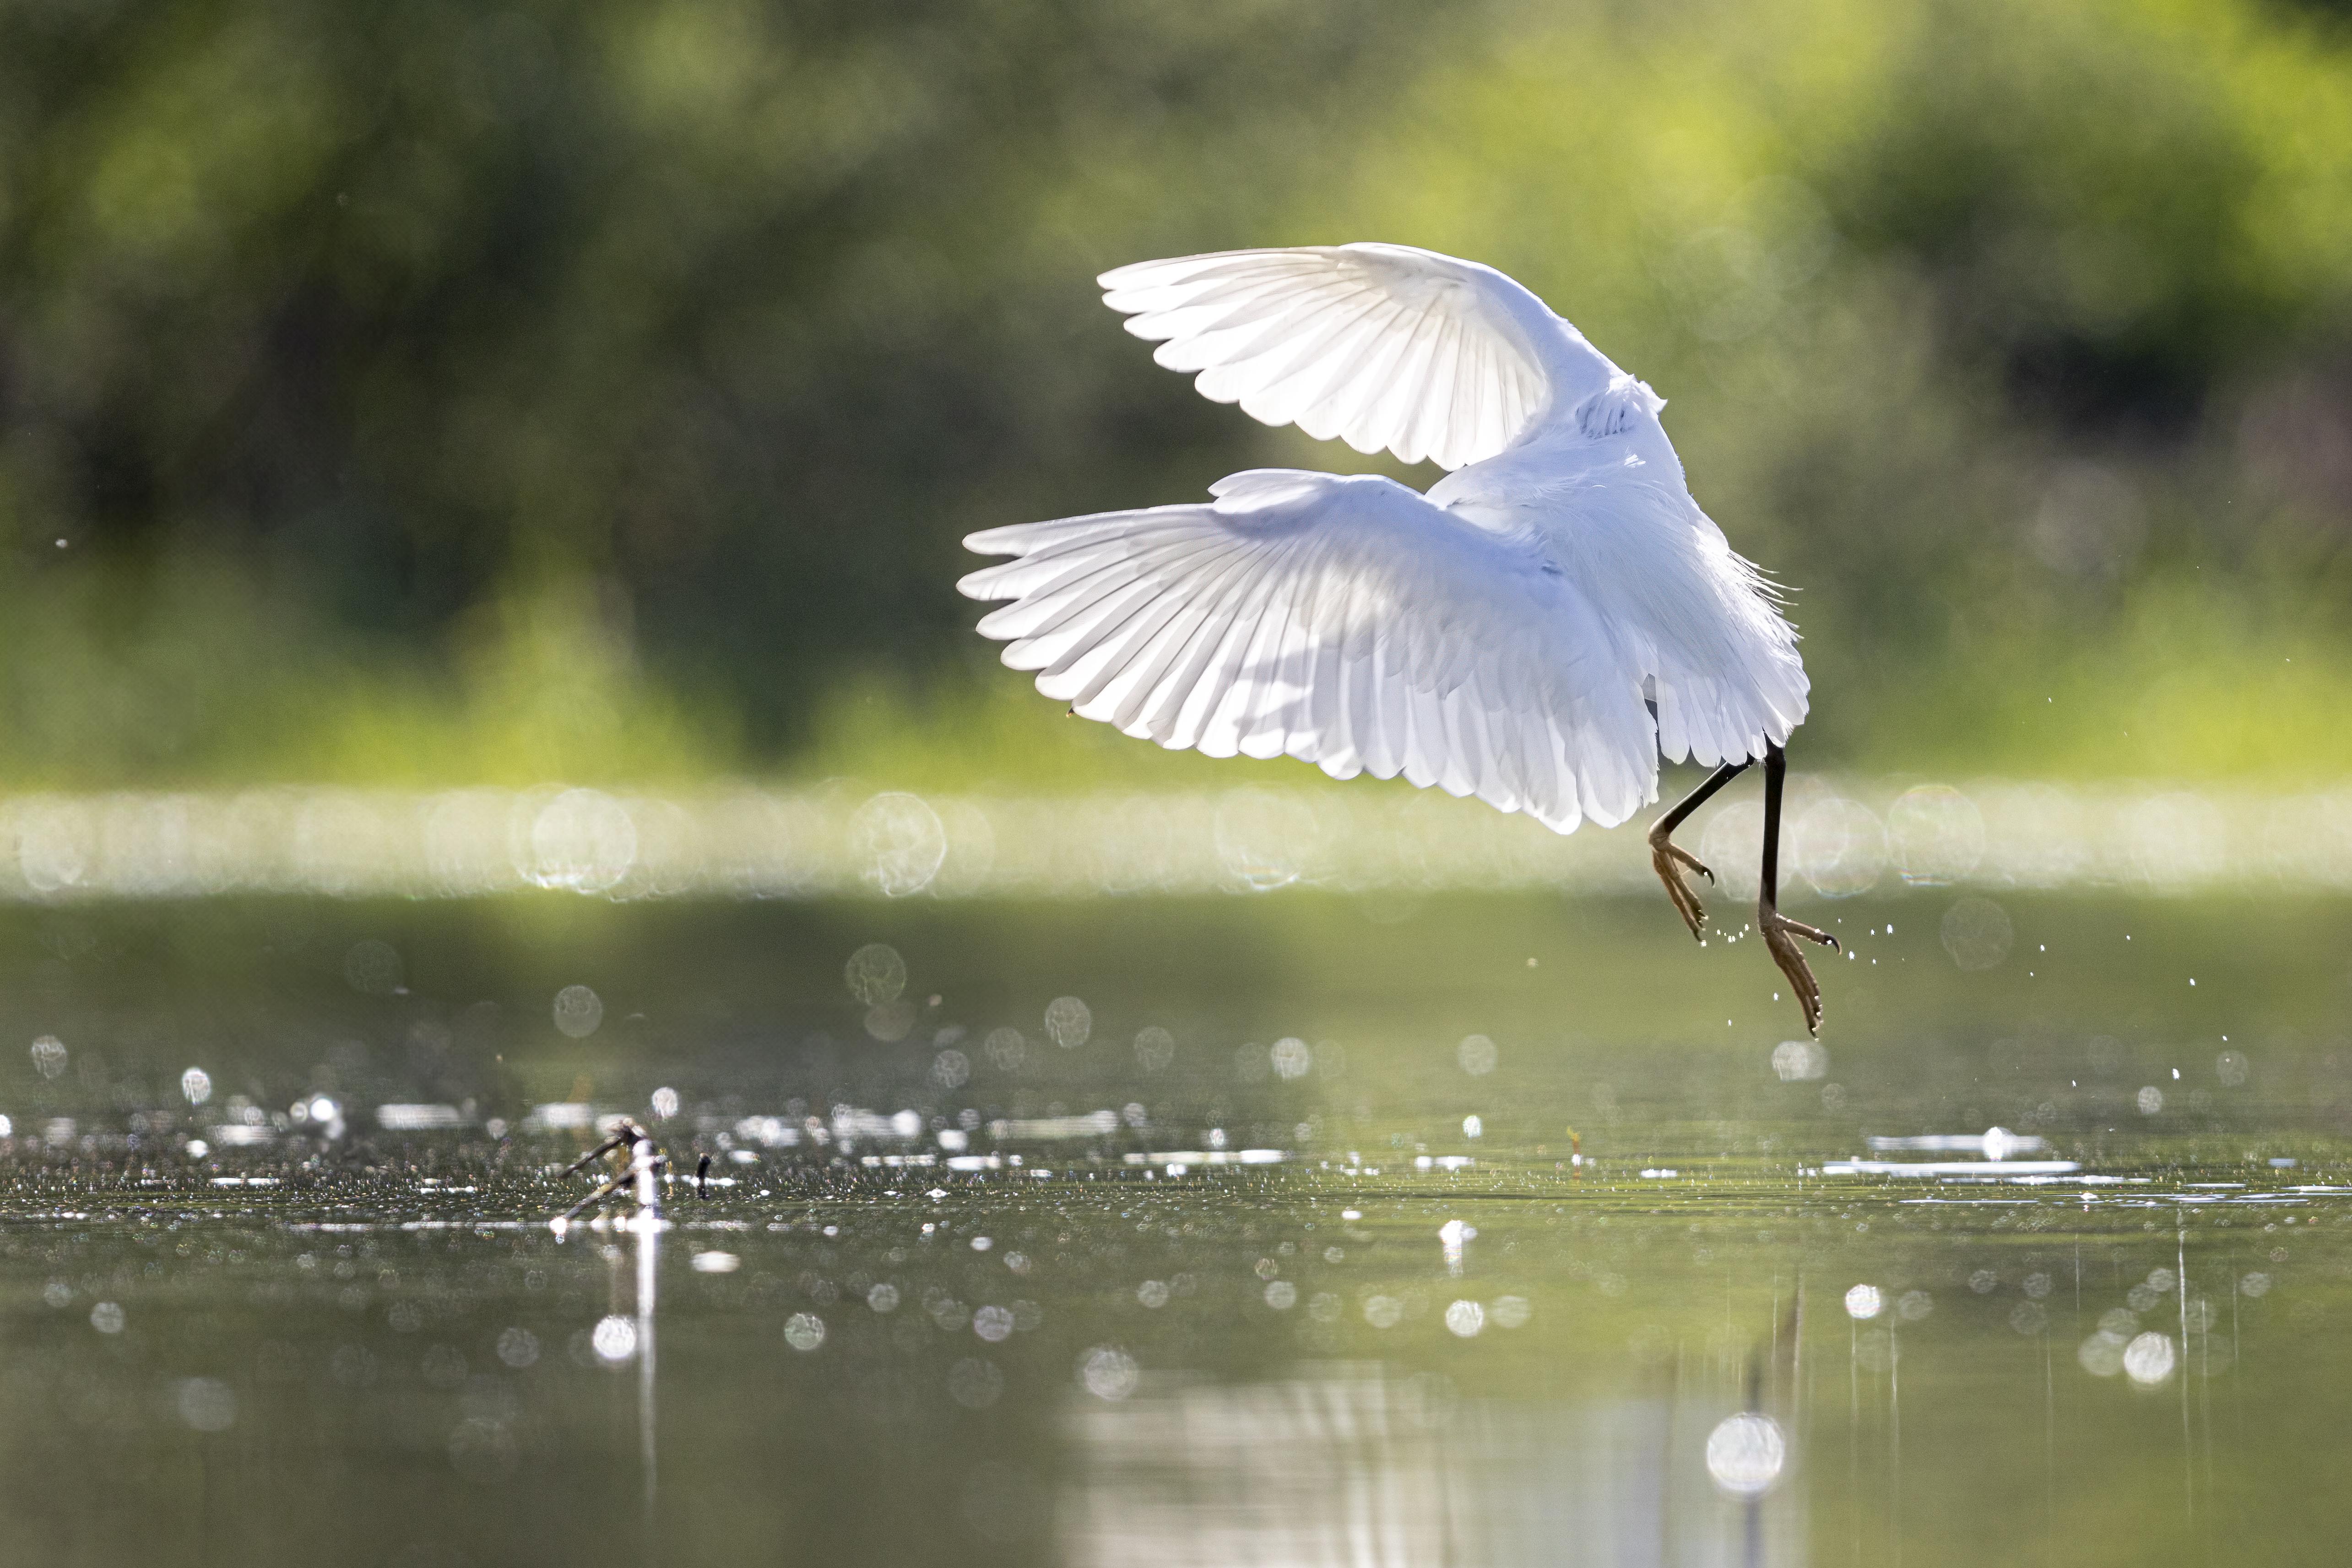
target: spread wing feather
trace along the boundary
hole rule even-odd
[[[1037,674],[1038,689],[1081,714],[1173,749],[1310,761],[1337,779],[1365,772],[1480,798],[1569,832],[1585,816],[1605,826],[1623,820],[1654,794],[1654,738],[1631,653],[1533,540],[1476,527],[1387,479],[1257,469],[1220,480],[1208,501],[990,529],[965,541],[975,552],[1014,558],[971,574],[959,585],[970,597],[1010,601],[981,620],[981,632],[1006,641],[1005,663]]]
[[[1249,250],[1137,263],[1101,275],[1108,305],[1129,316],[1129,331],[1160,344],[1153,357],[1168,368],[1197,374],[1196,387],[1212,400],[1234,403],[1268,425],[1295,424],[1317,438],[1339,438],[1366,454],[1386,447],[1409,463],[1427,458],[1451,470],[1497,454],[1548,412],[1567,409],[1609,384],[1617,369],[1523,287],[1491,268],[1405,246],[1359,245]]]

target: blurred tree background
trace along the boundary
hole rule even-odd
[[[1220,474],[1261,462],[1362,468],[1365,460],[1202,401],[1100,309],[1093,274],[1149,255],[1381,238],[1475,256],[1519,277],[1659,392],[1703,505],[1793,590],[1816,690],[1806,765],[2294,781],[2352,766],[2352,23],[2284,0],[1662,0],[1662,4],[1157,0],[528,0],[505,9],[431,0],[11,0],[0,24],[0,783],[16,789],[251,782],[683,782],[721,772],[857,774],[928,786],[1231,780],[1060,714],[993,661],[953,589],[973,527],[1197,495]]]

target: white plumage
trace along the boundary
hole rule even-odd
[[[1455,470],[1423,495],[1387,479],[1281,469],[1243,471],[1211,486],[1212,500],[990,529],[965,541],[974,552],[1016,558],[971,574],[959,586],[972,598],[1013,601],[981,620],[982,633],[1008,641],[1003,658],[1077,713],[1171,748],[1309,761],[1339,779],[1364,772],[1477,797],[1568,832],[1585,817],[1611,826],[1655,798],[1659,759],[1737,763],[1781,744],[1805,716],[1808,686],[1794,638],[1760,577],[1696,504],[1657,416],[1664,404],[1519,285],[1489,268],[1402,246],[1354,245],[1227,253],[1138,264],[1102,276],[1107,300],[1169,367],[1196,373],[1199,390],[1261,419]]]

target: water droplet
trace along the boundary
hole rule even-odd
[[[1760,1496],[1773,1485],[1785,1467],[1787,1442],[1776,1421],[1758,1412],[1742,1412],[1725,1418],[1710,1434],[1705,1449],[1707,1471],[1718,1488],[1729,1495],[1742,1499]]]
[[[67,1064],[68,1053],[63,1042],[56,1037],[47,1035],[35,1038],[30,1047],[30,1058],[40,1076],[46,1079],[55,1079],[62,1074]]]
[[[2013,940],[2013,925],[2006,910],[1989,899],[1972,896],[1959,899],[1945,913],[1940,927],[1941,942],[1958,967],[1965,971],[1983,971],[1997,966],[2009,954]]]
[[[854,952],[845,967],[845,979],[851,993],[859,1002],[874,1006],[898,999],[905,989],[908,975],[903,957],[893,948],[884,943],[869,943]]]
[[[2139,1334],[2131,1340],[2122,1352],[2122,1367],[2134,1384],[2151,1387],[2165,1382],[2173,1373],[2177,1362],[2173,1341],[2161,1333],[2147,1331]]]
[[[609,1364],[624,1363],[635,1355],[637,1346],[637,1332],[635,1323],[628,1318],[617,1315],[608,1315],[599,1320],[591,1333],[591,1346],[599,1360]]]
[[[1061,1048],[1069,1049],[1083,1046],[1090,1037],[1092,1022],[1091,1011],[1084,1001],[1075,996],[1062,996],[1055,999],[1045,1011],[1045,1025],[1047,1034]]]
[[[1088,1351],[1080,1360],[1080,1377],[1084,1386],[1096,1397],[1109,1401],[1125,1399],[1133,1394],[1139,1382],[1139,1368],[1133,1357],[1117,1348],[1103,1346]]]
[[[889,897],[905,897],[920,891],[931,884],[947,855],[946,831],[936,811],[918,795],[894,792],[876,795],[858,809],[851,822],[852,845],[865,882]]]
[[[551,1008],[554,1026],[560,1032],[572,1038],[583,1038],[595,1032],[601,1024],[604,1009],[602,1000],[592,988],[583,984],[563,987],[555,996]]]
[[[234,1392],[223,1382],[208,1378],[184,1379],[178,1386],[176,1402],[179,1413],[187,1426],[200,1432],[220,1432],[234,1425],[236,1415],[236,1401]]]

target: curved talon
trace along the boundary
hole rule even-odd
[[[1704,907],[1681,877],[1677,866],[1685,866],[1707,878],[1712,884],[1716,879],[1710,868],[1666,838],[1654,834],[1651,839],[1654,868],[1662,881],[1677,913],[1684,919],[1695,940],[1701,939],[1706,918]]]
[[[1674,861],[1704,877],[1712,884],[1717,883],[1717,879],[1711,868],[1690,853],[1668,839],[1664,841],[1660,847]]]
[[[1800,938],[1842,952],[1837,940],[1828,932],[1784,917],[1771,904],[1759,904],[1758,923],[1775,963],[1790,982],[1804,1016],[1809,1034],[1817,1035],[1823,1009],[1819,986],[1794,939]]]
[[[1703,941],[1706,912],[1691,887],[1683,879],[1680,868],[1685,868],[1706,878],[1711,886],[1717,882],[1713,871],[1696,858],[1672,842],[1672,833],[1689,815],[1749,765],[1749,758],[1720,764],[1701,785],[1654,822],[1647,836],[1653,855],[1654,868],[1695,940]]]

